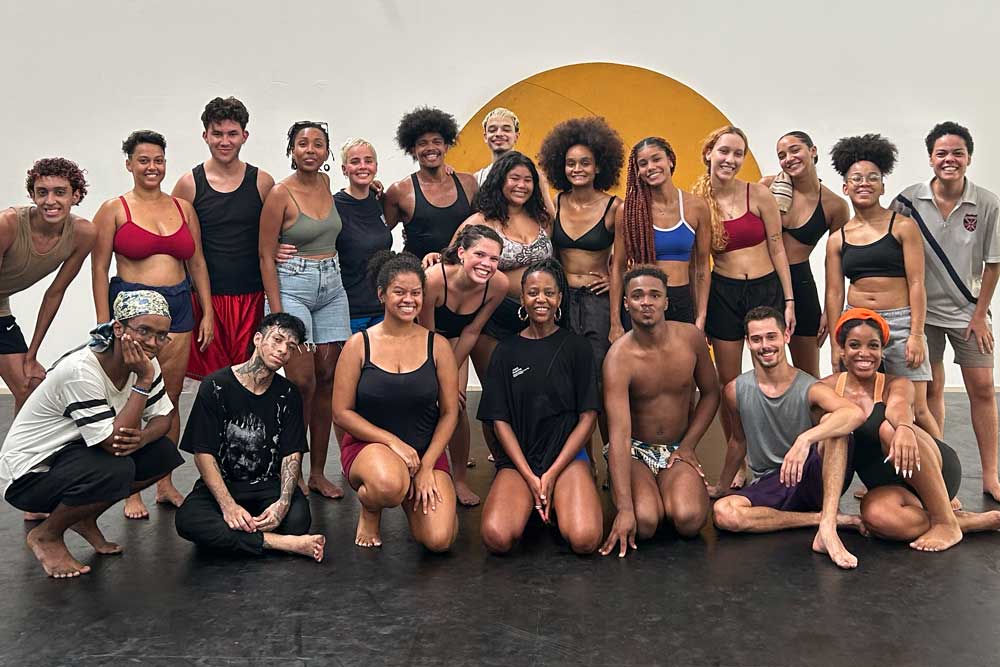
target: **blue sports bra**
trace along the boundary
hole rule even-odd
[[[683,193],[678,191],[679,198],[678,202],[680,219],[671,229],[663,229],[654,225],[653,228],[655,253],[657,261],[689,261],[695,240],[695,232],[687,222],[684,216]]]

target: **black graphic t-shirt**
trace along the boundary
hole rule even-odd
[[[227,487],[233,492],[245,492],[279,484],[282,459],[289,454],[307,451],[301,397],[296,387],[283,377],[275,375],[267,391],[258,396],[246,389],[237,379],[230,368],[226,367],[206,377],[201,384],[186,425],[180,448],[189,453],[207,453],[215,456]]]
[[[517,335],[500,341],[492,355],[478,412],[480,421],[503,421],[509,423],[533,472],[539,476],[548,469],[559,455],[568,437],[578,423],[580,413],[599,410],[600,405],[597,387],[595,362],[590,345],[585,339],[563,328],[544,338],[536,340]],[[496,467],[513,468],[513,464],[501,450],[496,457]]]

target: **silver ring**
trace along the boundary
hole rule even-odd
[[[542,506],[540,505],[535,505],[535,509],[538,510],[542,509]]]

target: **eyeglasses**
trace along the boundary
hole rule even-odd
[[[156,341],[161,344],[165,343],[170,340],[169,333],[165,332],[157,332],[145,326],[134,327],[126,323],[124,327],[133,331],[142,339],[147,340],[151,337],[155,338]]]
[[[874,184],[882,182],[883,178],[882,174],[876,173],[870,173],[866,175],[858,174],[856,173],[847,178],[847,181],[856,186],[860,185],[866,182],[870,184]]]

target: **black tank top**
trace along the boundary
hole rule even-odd
[[[574,240],[566,233],[561,224],[560,217],[561,200],[562,192],[557,197],[557,210],[553,225],[552,243],[558,249],[577,249],[595,252],[606,250],[614,244],[614,233],[606,228],[605,220],[616,198],[611,196],[603,213],[595,225],[583,235]]]
[[[484,286],[483,299],[479,306],[472,312],[467,314],[458,314],[448,308],[447,303],[448,296],[447,277],[443,261],[441,267],[444,284],[444,296],[443,303],[439,306],[435,306],[435,327],[437,332],[448,339],[458,338],[465,327],[473,321],[485,304],[489,289],[489,280]]]
[[[426,361],[415,370],[404,373],[388,372],[374,365],[371,361],[369,336],[367,331],[362,331],[365,349],[364,362],[356,390],[355,411],[372,424],[393,434],[412,447],[421,455],[427,450],[439,418],[438,394],[439,388],[433,356],[434,333],[428,331]]]
[[[822,204],[822,186],[819,199],[817,205],[809,219],[801,226],[794,228],[783,228],[783,233],[786,233],[801,244],[811,247],[814,247],[828,230],[825,214]]]
[[[447,207],[438,207],[431,204],[423,195],[416,172],[411,177],[415,198],[413,215],[404,227],[406,241],[404,249],[420,258],[431,252],[439,252],[449,244],[456,230],[473,212],[460,180],[456,174],[451,175],[457,191],[456,201]]]
[[[195,186],[194,208],[199,218],[202,246],[213,294],[236,295],[262,291],[258,252],[260,215],[263,206],[257,186],[258,168],[247,163],[243,181],[237,189],[228,193],[220,193],[211,188],[206,177],[204,165],[200,164],[192,170]]]
[[[852,283],[865,277],[906,277],[902,245],[892,234],[892,229],[896,215],[895,211],[891,217],[886,235],[872,243],[858,246],[847,243],[844,228],[841,228],[842,242],[842,272]]]

